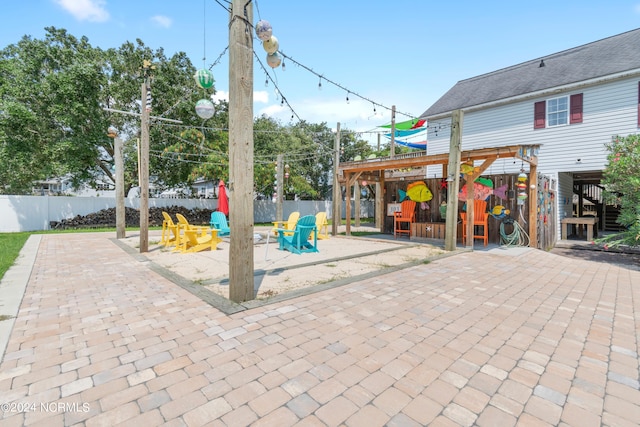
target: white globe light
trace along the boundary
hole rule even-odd
[[[278,40],[275,36],[271,36],[268,40],[264,41],[263,42],[263,47],[265,51],[269,54],[273,54],[274,53],[278,50],[279,46],[279,44]]]
[[[256,35],[260,40],[265,41],[269,39],[272,35],[272,27],[270,23],[265,20],[261,20],[256,24],[255,29]]]
[[[267,63],[271,68],[275,68],[279,67],[281,63],[281,59],[277,52],[275,52],[275,53],[267,55]]]
[[[200,118],[204,119],[208,119],[212,117],[215,113],[215,108],[213,102],[207,99],[202,99],[197,102],[195,107],[196,113]]]

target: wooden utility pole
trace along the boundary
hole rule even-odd
[[[116,238],[121,239],[126,237],[126,233],[125,228],[126,224],[124,196],[124,173],[123,150],[123,141],[117,136],[114,137],[114,159],[115,173],[116,207]]]
[[[254,169],[253,114],[253,9],[246,0],[232,0],[229,28],[229,163],[230,221],[231,235],[229,257],[229,295],[231,300],[238,303],[254,299],[254,295],[253,200]]]
[[[396,130],[395,126],[396,106],[394,105],[392,106],[391,129],[391,134],[390,153],[390,157],[393,159],[395,155],[395,130]]]
[[[283,221],[283,216],[284,176],[283,169],[284,171],[284,165],[283,154],[278,154],[277,159],[276,174],[277,188],[276,192],[277,196],[276,207],[276,221]]]
[[[445,250],[452,251],[456,250],[457,230],[458,202],[458,195],[460,183],[461,142],[463,118],[463,110],[454,110],[452,114],[451,127],[449,157],[446,180],[447,182],[447,206],[445,230]]]
[[[338,172],[339,174],[340,150],[340,141],[341,137],[340,132],[340,124],[338,121],[336,131],[336,136],[334,144],[334,158],[333,165],[334,169],[333,190],[333,200],[332,223],[332,235],[335,236],[338,234],[338,227],[341,221],[341,192]]]
[[[148,252],[148,247],[149,241],[148,237],[149,219],[149,112],[146,105],[147,93],[150,84],[151,62],[146,60],[143,63],[143,70],[144,82],[142,83],[141,114],[141,127],[140,150],[139,166],[140,170],[140,206],[139,210],[140,216],[140,238],[139,249],[140,253]]]

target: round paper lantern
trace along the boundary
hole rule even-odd
[[[527,179],[527,175],[523,172],[518,175],[518,181],[523,182],[525,182]]]
[[[200,118],[207,119],[212,118],[215,112],[215,108],[213,102],[207,99],[202,99],[197,102],[195,107],[196,113]]]
[[[277,68],[281,63],[281,59],[277,52],[275,52],[275,53],[267,55],[267,64],[272,68]]]
[[[268,21],[264,20],[259,20],[255,27],[255,31],[257,36],[260,40],[265,41],[269,39],[272,35],[272,27],[270,23]]]
[[[195,81],[200,88],[207,89],[213,86],[214,82],[214,78],[213,74],[210,70],[204,69],[200,69],[202,70],[198,70],[194,76]]]
[[[263,42],[263,47],[265,51],[269,54],[273,54],[274,53],[278,50],[279,46],[279,44],[278,40],[275,36],[271,36],[268,40],[264,41]]]

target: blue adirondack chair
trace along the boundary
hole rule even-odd
[[[287,250],[293,253],[298,254],[313,252],[318,252],[317,245],[317,232],[316,219],[314,215],[308,215],[300,218],[297,222],[293,230],[293,234],[288,236],[284,233],[291,233],[291,230],[278,228],[278,234],[279,250]],[[313,232],[313,237],[312,241],[308,240]]]
[[[224,213],[218,211],[214,211],[211,215],[210,224],[211,228],[214,228],[218,230],[217,236],[226,236],[230,234],[230,229],[228,225],[226,217]]]

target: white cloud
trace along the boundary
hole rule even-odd
[[[216,94],[212,95],[211,96],[212,101],[215,103],[219,102],[221,100],[227,101],[228,103],[229,97],[229,93],[224,91],[217,91]]]
[[[269,93],[266,91],[254,91],[253,96],[253,97],[254,102],[264,103],[265,104],[269,102]]]
[[[151,22],[152,21],[157,25],[164,28],[168,28],[171,27],[172,23],[172,19],[166,16],[160,15],[156,15],[152,17],[151,18]]]
[[[268,92],[264,91],[254,91],[253,96],[254,103],[259,103],[266,104],[269,100],[269,96]],[[218,90],[215,95],[211,95],[212,102],[217,102],[221,100],[229,101],[229,92]]]
[[[72,15],[79,21],[102,22],[109,20],[110,16],[108,11],[105,8],[106,0],[55,0],[55,2]]]

